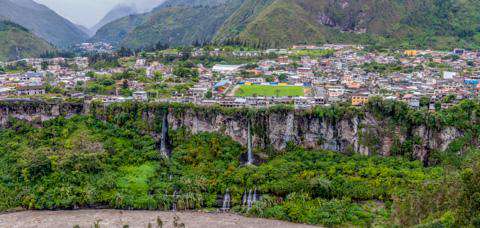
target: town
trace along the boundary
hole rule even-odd
[[[51,58],[32,58],[9,62],[0,63],[0,99],[71,99],[94,100],[108,103],[130,101],[153,101],[191,103],[202,105],[219,105],[229,107],[265,107],[281,104],[292,105],[298,109],[306,109],[320,105],[329,105],[340,102],[349,103],[354,106],[363,106],[372,96],[404,101],[413,108],[425,107],[431,110],[448,107],[463,99],[472,99],[478,97],[480,74],[480,53],[459,49],[448,51],[416,50],[370,50],[366,47],[355,45],[336,45],[332,44],[320,46],[303,45],[282,49],[257,50],[252,48],[231,46],[216,47],[212,46],[200,47],[166,48],[159,50],[134,52],[124,48],[115,53],[108,44],[86,44],[78,45],[85,53],[98,49],[97,54],[68,58],[59,57]]]

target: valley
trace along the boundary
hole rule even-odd
[[[476,0],[117,0],[104,1],[0,0],[0,227],[176,227],[420,227],[425,228],[480,227],[480,2]]]

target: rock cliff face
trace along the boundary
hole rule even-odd
[[[362,119],[358,116],[334,121],[324,118],[313,117],[292,111],[287,113],[271,113],[264,119],[259,120],[254,118],[251,120],[254,127],[265,126],[264,132],[254,131],[254,146],[258,148],[265,148],[270,146],[279,151],[284,150],[289,143],[305,148],[330,150],[348,153],[360,153],[364,155],[370,155],[377,154],[389,157],[395,140],[400,146],[409,138],[416,137],[420,139],[419,144],[414,146],[413,151],[414,156],[424,162],[428,162],[428,156],[432,150],[445,150],[452,141],[463,136],[462,132],[452,127],[448,127],[440,131],[430,130],[424,126],[418,126],[409,131],[401,131],[398,126],[393,132],[383,128],[388,124],[384,121],[378,120],[368,113]],[[207,115],[190,110],[178,116],[169,115],[169,121],[173,130],[184,127],[193,133],[208,132],[218,132],[226,135],[245,146],[247,145],[247,117],[240,118],[223,114]]]
[[[284,150],[289,144],[311,149],[323,149],[349,153],[360,153],[364,155],[372,155],[376,154],[386,156],[394,155],[400,146],[411,144],[412,156],[424,162],[428,162],[430,153],[435,150],[443,151],[455,140],[464,136],[464,132],[453,127],[446,127],[440,130],[432,130],[425,126],[416,126],[406,129],[402,126],[388,125],[388,119],[380,120],[370,113],[367,113],[334,119],[323,117],[306,112],[289,110],[276,110],[264,111],[253,114],[249,111],[242,109],[227,112],[221,111],[216,108],[185,106],[180,107],[170,106],[166,104],[156,106],[135,104],[127,106],[120,106],[72,104],[67,103],[55,104],[32,102],[2,102],[0,106],[0,122],[3,126],[10,117],[34,122],[47,120],[60,116],[67,117],[78,114],[91,114],[103,120],[118,123],[119,116],[137,120],[146,123],[147,131],[158,138],[162,138],[162,129],[154,126],[169,126],[169,131],[184,129],[193,134],[204,132],[217,132],[228,136],[247,147],[248,131],[248,120],[252,125],[252,131],[253,145],[257,150],[269,148],[279,151]],[[164,123],[164,114],[167,114],[168,125]]]
[[[36,101],[20,100],[12,100],[8,101],[4,101],[0,102],[0,126],[4,126],[8,122],[9,118],[11,118],[28,121],[29,122],[38,123],[52,119],[62,116],[67,118],[77,114],[82,114],[83,112],[84,104],[78,103],[52,103]]]

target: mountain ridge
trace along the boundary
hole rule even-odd
[[[475,0],[344,0],[340,1],[330,0],[212,0],[205,2],[197,0],[169,0],[148,13],[134,17],[125,17],[104,26],[93,39],[109,42],[108,32],[113,35],[117,31],[122,31],[120,37],[115,40],[115,45],[140,48],[162,42],[173,45],[189,45],[196,41],[224,42],[230,39],[239,40],[243,43],[260,44],[271,47],[282,47],[295,44],[312,43],[338,42],[381,45],[408,48],[449,48],[457,46],[472,48],[480,47],[480,31],[477,26],[480,22],[480,2]],[[215,35],[210,35],[194,32],[197,24],[201,25]],[[167,25],[165,19],[176,19],[176,25]],[[224,11],[220,12],[215,8],[223,5]],[[154,33],[156,37],[144,38]],[[210,7],[200,11],[198,7]],[[192,21],[197,21],[192,26]]]
[[[13,60],[30,57],[37,57],[46,52],[47,51],[52,51],[54,50],[53,46],[46,41],[38,37],[33,34],[27,29],[19,25],[9,21],[0,21],[0,61],[6,61]]]
[[[59,47],[64,47],[81,42],[89,37],[77,26],[68,20],[59,15],[49,8],[41,4],[39,4],[31,0],[0,0],[0,16],[3,18],[18,24],[28,29],[36,35]]]
[[[118,4],[113,8],[95,25],[91,28],[90,29],[93,33],[94,34],[102,27],[107,24],[111,22],[126,16],[137,14],[139,12],[135,6],[135,5],[122,4]]]

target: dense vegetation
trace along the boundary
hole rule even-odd
[[[239,43],[257,47],[284,47],[288,45],[305,43],[316,44],[342,42],[368,44],[374,47],[423,48],[450,49],[456,47],[476,49],[480,40],[478,28],[480,3],[473,0],[394,0],[390,1],[374,0],[345,1],[325,0],[223,0],[203,2],[191,0],[168,0],[149,14],[125,17],[103,27],[93,40],[109,41],[134,48],[151,46],[159,42],[176,45],[189,45],[195,42],[229,42],[236,39]],[[174,20],[176,22],[174,27],[165,25]]]
[[[0,61],[14,60],[29,57],[38,57],[43,53],[47,51],[51,51],[55,49],[50,45],[50,44],[34,35],[25,28],[19,25],[9,21],[0,21]]]
[[[5,18],[28,29],[33,33],[58,47],[66,47],[70,45],[82,42],[87,39],[87,35],[73,23],[62,17],[47,7],[32,0],[24,0],[20,1],[16,0],[0,0],[0,18]]]
[[[70,119],[59,118],[42,123],[40,128],[12,118],[0,132],[0,211],[20,207],[35,209],[52,209],[106,206],[113,208],[171,210],[174,206],[179,209],[221,208],[223,195],[228,191],[232,198],[232,210],[247,215],[279,219],[312,224],[336,225],[408,225],[423,224],[428,227],[449,226],[476,226],[480,221],[480,171],[479,150],[472,149],[460,156],[454,154],[457,162],[452,165],[450,157],[439,157],[437,165],[426,167],[419,161],[411,161],[409,156],[386,157],[353,155],[349,156],[327,151],[309,151],[290,145],[286,151],[271,153],[256,165],[244,165],[246,149],[226,136],[207,133],[192,136],[185,128],[170,132],[172,153],[170,158],[163,158],[157,150],[158,144],[144,129],[161,131],[161,121],[148,125],[138,117],[140,112],[127,112],[129,106],[123,106],[123,111],[107,118],[107,122],[88,116],[76,116]],[[366,108],[380,115],[388,115],[396,121],[411,122],[403,119],[402,108],[373,101]],[[469,119],[467,108],[473,112],[479,108],[467,102],[451,112],[451,116],[442,116],[443,122],[454,118],[459,127],[465,126],[461,119]],[[242,196],[252,190],[262,197],[249,208],[243,205]],[[317,115],[347,115],[348,111],[338,107],[315,111]]]

